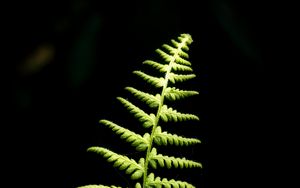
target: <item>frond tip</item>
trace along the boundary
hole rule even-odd
[[[138,164],[134,159],[130,159],[126,156],[115,153],[105,148],[101,147],[91,147],[87,150],[90,151],[97,153],[101,155],[105,158],[107,158],[107,161],[110,162],[114,163],[113,166],[114,167],[118,168],[121,170],[125,170],[125,172],[126,174],[131,175],[131,179],[134,180],[138,179],[142,177],[144,170],[144,166],[143,168],[144,163],[144,159],[142,158],[141,158]]]

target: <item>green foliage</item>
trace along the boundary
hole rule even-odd
[[[161,154],[157,154],[157,152],[156,148],[152,148],[152,150],[150,153],[149,158],[149,162],[152,168],[153,167],[155,170],[157,167],[157,163],[158,163],[160,167],[165,167],[165,166],[170,169],[172,167],[178,168],[178,166],[181,168],[187,168],[198,167],[202,167],[201,163],[199,163],[189,160],[184,159],[186,158],[179,158],[164,156]]]
[[[122,188],[117,186],[111,185],[111,186],[97,185],[85,185],[87,186],[82,186],[77,188]]]
[[[146,182],[147,187],[152,187],[159,188],[163,187],[168,188],[174,187],[175,188],[194,188],[194,186],[193,185],[183,181],[177,181],[173,179],[169,180],[165,178],[161,179],[160,177],[155,177],[153,173],[149,173],[151,174],[147,177]]]
[[[144,137],[118,125],[110,121],[106,120],[100,120],[99,122],[107,126],[108,127],[117,134],[120,135],[120,138],[125,140],[126,142],[131,143],[132,146],[137,148],[135,149],[138,151],[143,151],[147,149],[149,145],[149,141],[150,135],[147,133],[145,133]]]
[[[156,144],[160,146],[163,145],[167,146],[168,145],[185,146],[183,145],[188,146],[196,144],[201,143],[201,141],[197,139],[193,138],[185,138],[181,136],[179,136],[175,134],[171,134],[166,132],[165,130],[163,133],[160,126],[157,126],[157,127],[154,134],[154,140],[153,140]]]
[[[182,90],[175,87],[169,87],[169,83],[175,84],[179,82],[184,82],[197,76],[192,73],[191,63],[187,60],[188,56],[187,51],[189,50],[188,45],[192,44],[192,37],[188,34],[182,34],[178,37],[178,41],[171,40],[172,45],[165,44],[162,46],[164,50],[160,49],[155,50],[164,61],[160,62],[149,60],[144,61],[143,64],[149,67],[157,70],[163,75],[160,77],[153,76],[139,70],[133,72],[144,81],[158,89],[161,89],[161,93],[157,93],[153,94],[141,91],[133,87],[124,88],[131,93],[136,98],[155,111],[156,115],[152,113],[148,113],[138,107],[128,100],[121,97],[116,97],[124,106],[141,124],[147,130],[143,136],[114,123],[108,120],[100,120],[99,122],[112,130],[114,134],[119,135],[121,139],[128,143],[138,151],[144,153],[144,157],[141,157],[137,162],[133,159],[131,159],[124,155],[116,153],[105,148],[96,146],[88,148],[88,151],[94,152],[99,154],[115,167],[129,175],[131,180],[135,181],[135,188],[148,188],[152,187],[159,188],[163,187],[170,188],[193,188],[193,185],[185,181],[155,177],[153,171],[159,167],[174,168],[202,168],[202,164],[198,162],[186,159],[185,157],[181,158],[172,156],[168,156],[158,153],[156,147],[167,146],[171,145],[178,146],[191,146],[195,144],[201,143],[201,141],[195,138],[188,138],[163,131],[159,122],[179,122],[191,120],[198,121],[199,117],[193,114],[179,112],[171,107],[169,107],[164,103],[164,99],[171,101],[175,101],[199,94],[197,91]],[[90,185],[79,187],[82,188],[117,188],[116,186]],[[180,70],[181,74],[175,73]],[[185,72],[190,72],[187,74],[182,74]],[[148,170],[152,167],[152,171]]]

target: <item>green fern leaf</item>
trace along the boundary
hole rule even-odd
[[[169,45],[165,44],[163,45],[162,45],[165,49],[169,51],[169,53],[173,55],[178,54],[182,57],[185,58],[189,58],[189,55],[185,52],[181,50],[183,49],[179,48],[174,48]]]
[[[189,66],[191,66],[191,63],[187,60],[181,57],[177,54],[174,55],[175,61],[175,62],[181,64]]]
[[[181,34],[178,38],[179,41],[183,43],[181,44],[184,46],[190,45],[193,41],[192,38],[190,34]],[[183,46],[182,48],[184,49]]]
[[[162,58],[164,60],[167,62],[169,62],[173,61],[174,57],[168,54],[162,50],[160,49],[156,49],[156,51]]]
[[[131,103],[125,99],[121,97],[117,97],[117,98],[130,112],[130,113],[134,114],[134,117],[138,119],[141,123],[142,122],[144,127],[147,128],[154,126],[155,116],[156,115],[152,114],[149,115],[142,110]]]
[[[150,106],[148,107],[154,108],[158,107],[161,99],[160,100],[160,95],[158,94],[155,96],[148,93],[143,92],[136,89],[132,87],[126,87],[125,89],[132,93],[133,95],[139,99],[144,102],[148,105]]]
[[[81,186],[77,188],[120,188],[122,187],[111,185],[112,186],[98,185],[88,185],[84,186]]]
[[[193,96],[199,94],[199,92],[195,91],[180,90],[174,87],[170,87],[166,88],[164,97],[169,100],[174,101],[188,97]]]
[[[146,188],[147,187],[162,188],[160,187],[169,188],[173,187],[176,188],[196,188],[193,185],[184,181],[177,181],[173,179],[169,180],[165,178],[161,179],[162,178],[158,177],[155,178],[153,173],[150,173],[147,178],[146,184]]]
[[[147,60],[142,63],[145,64],[151,66],[156,69],[163,73],[167,72],[168,65],[166,64],[162,64],[151,60]]]
[[[133,73],[140,77],[147,82],[152,85],[158,88],[163,87],[165,81],[164,78],[160,77],[162,78],[156,78],[158,77],[151,76],[141,71],[134,71]]]
[[[179,36],[178,38],[180,42],[175,41],[177,40],[172,39],[171,41],[173,45],[177,48],[180,48],[186,51],[190,50],[189,49],[188,44],[189,46],[192,42],[193,41],[190,35],[188,34],[182,34],[180,38]],[[185,42],[182,41],[184,38]]]
[[[99,147],[91,147],[87,149],[90,151],[97,153],[101,155],[105,158],[107,158],[107,161],[110,162],[115,163],[112,165],[116,168],[119,168],[120,170],[124,170],[126,169],[125,173],[129,175],[131,175],[131,179],[134,180],[138,179],[142,177],[144,171],[143,164],[143,160],[142,158],[138,164],[134,159],[130,159],[127,157],[126,156],[115,153],[105,148]]]
[[[161,145],[168,146],[166,145],[184,146],[188,146],[200,143],[202,142],[198,139],[192,138],[187,138],[173,134],[167,133],[165,130],[163,133],[160,126],[158,126],[155,131],[154,137],[154,141],[157,145]]]
[[[157,155],[157,151],[156,148],[152,148],[149,158],[150,162],[150,164],[155,170],[157,167],[158,166],[154,163],[158,163],[160,167],[166,167],[169,169],[172,167],[179,168],[177,167],[184,168],[193,168],[198,167],[202,168],[202,164],[200,163],[185,159],[186,158],[176,158],[172,156],[171,157],[167,156],[164,156],[160,154]]]
[[[181,46],[182,44],[173,39],[171,39],[171,41],[174,47],[175,45],[176,48],[180,48],[180,46],[183,50],[188,51],[189,49],[189,47],[187,46],[183,47],[185,46]]]
[[[189,75],[180,74],[170,73],[169,76],[169,80],[174,84],[177,82],[183,82],[196,77],[196,75],[194,74],[187,74]]]
[[[185,65],[179,64],[178,64],[174,62],[172,68],[172,70],[177,71],[193,71],[191,67]]]
[[[190,114],[184,114],[176,111],[171,108],[169,108],[165,105],[162,106],[160,117],[165,122],[172,121],[176,122],[178,121],[195,120],[199,120],[199,119],[196,115]]]
[[[114,123],[110,121],[106,120],[100,120],[99,122],[112,129],[116,134],[120,135],[121,139],[123,139],[130,143],[131,143],[132,146],[136,148],[137,151],[144,151],[148,148],[149,144],[149,140],[148,140],[144,138],[140,135],[133,132]]]

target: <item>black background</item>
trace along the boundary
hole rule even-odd
[[[98,119],[112,117],[112,120],[126,118],[126,113],[114,98],[124,95],[123,87],[139,82],[130,72],[141,67],[141,62],[155,57],[154,50],[182,33],[190,33],[194,41],[191,46],[189,54],[197,79],[191,84],[186,86],[200,91],[200,95],[185,104],[187,109],[196,112],[200,117],[199,127],[188,133],[201,139],[204,144],[196,147],[191,157],[203,163],[204,168],[187,176],[198,187],[214,187],[214,183],[238,187],[241,181],[250,186],[264,179],[263,173],[268,167],[266,149],[270,141],[262,142],[268,129],[267,118],[268,94],[270,85],[265,80],[265,51],[266,45],[263,37],[266,27],[265,9],[254,1],[205,1],[94,1],[90,0],[56,1],[27,1],[17,5],[10,5],[11,13],[9,17],[11,42],[8,48],[16,54],[11,59],[16,71],[13,81],[13,98],[14,106],[13,125],[9,127],[8,154],[10,163],[7,173],[13,179],[10,183],[11,187],[23,186],[38,187],[73,187],[89,184],[118,184],[127,185],[123,175],[114,170],[98,156],[86,152],[87,147],[95,145],[103,145],[107,147],[121,147],[126,144],[117,140],[109,131],[99,126]],[[29,60],[40,55],[47,57],[43,60]],[[46,49],[40,52],[39,48]]]

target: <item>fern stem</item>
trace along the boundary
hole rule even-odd
[[[158,125],[160,117],[162,106],[164,105],[164,101],[165,91],[168,85],[169,77],[170,74],[175,61],[175,57],[178,56],[179,56],[179,52],[183,46],[185,46],[188,40],[189,40],[186,36],[179,45],[178,45],[176,53],[174,53],[170,62],[167,69],[164,80],[165,80],[161,94],[161,98],[156,115],[155,121],[153,126],[152,129],[149,146],[147,149],[147,151],[144,165],[143,184],[142,183],[143,188],[146,188],[146,183],[148,175],[148,170],[149,158],[152,147],[155,131]]]

